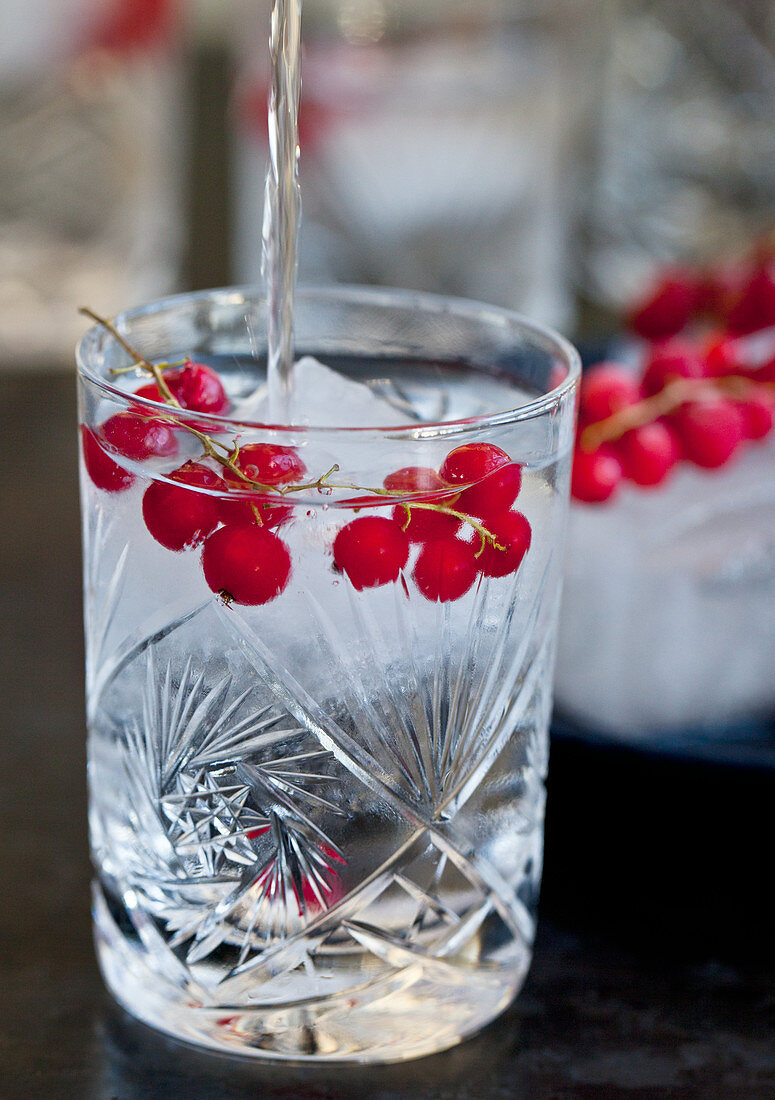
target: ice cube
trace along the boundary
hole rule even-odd
[[[301,426],[324,427],[370,427],[383,428],[404,425],[414,419],[405,408],[399,408],[372,390],[368,385],[351,379],[310,356],[304,356],[294,364],[290,422]],[[263,386],[248,403],[235,411],[235,416],[258,421],[271,421],[266,390]]]
[[[294,369],[293,421],[320,427],[391,427],[407,424],[408,414],[374,392],[368,385],[353,380],[334,370],[309,355],[296,362]]]
[[[775,484],[772,477],[775,448],[771,443],[753,446],[725,469],[707,473],[684,465],[667,485],[652,493],[626,486],[614,504],[600,507],[576,505],[572,508],[557,667],[556,698],[559,710],[590,727],[633,738],[647,738],[663,731],[726,726],[770,712],[775,701],[771,656],[775,650]]]

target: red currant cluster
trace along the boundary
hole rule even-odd
[[[699,270],[683,267],[673,268],[660,275],[630,313],[629,326],[636,334],[650,340],[660,340],[676,335],[690,324],[700,320],[723,326],[730,334],[743,335],[775,325],[775,242],[771,240],[759,244],[752,253],[738,260],[721,263]]]
[[[531,528],[524,515],[511,509],[521,487],[521,469],[501,448],[485,443],[470,443],[450,451],[438,471],[423,467],[407,467],[388,474],[383,483],[385,494],[412,495],[409,502],[393,506],[391,518],[371,515],[357,518],[340,529],[333,544],[334,568],[346,574],[356,590],[379,586],[396,581],[409,560],[411,543],[420,545],[411,576],[419,592],[430,601],[449,602],[460,598],[471,588],[477,576],[500,577],[516,572],[531,542]],[[475,535],[467,540],[458,536],[466,525]]]
[[[610,499],[625,478],[643,488],[661,485],[681,459],[704,469],[715,469],[727,463],[746,441],[762,440],[772,429],[775,410],[775,356],[762,362],[753,359],[748,341],[729,335],[701,343],[679,338],[654,344],[648,353],[640,379],[625,368],[614,363],[601,363],[582,378],[579,412],[579,429],[573,467],[572,496],[579,501],[596,504]]]
[[[153,481],[143,494],[142,515],[150,535],[169,551],[200,548],[204,578],[211,589],[242,605],[259,605],[271,601],[286,589],[291,573],[291,551],[276,531],[290,520],[294,508],[282,498],[299,490],[330,492],[336,487],[325,476],[305,484],[306,466],[294,447],[267,443],[249,443],[228,449],[191,424],[178,424],[138,405],[110,417],[98,428],[81,427],[85,468],[96,487],[111,493],[130,488],[135,476],[117,463],[111,454],[137,461],[177,454],[176,428],[192,433],[204,446],[201,460],[188,460],[161,480]],[[340,503],[355,510],[391,507],[390,515],[360,515],[340,529],[332,546],[335,571],[345,574],[357,591],[403,580],[413,543],[419,548],[411,575],[419,592],[429,601],[456,601],[471,588],[477,576],[500,577],[516,572],[530,544],[531,530],[526,518],[512,508],[521,487],[521,469],[504,450],[487,443],[471,443],[450,451],[439,470],[412,466],[388,474],[381,489],[365,489],[366,496],[350,497]],[[163,382],[139,387],[135,395],[152,400],[174,400],[188,410],[213,413],[227,409],[226,395],[216,374],[209,367],[189,362],[179,372],[164,370]]]

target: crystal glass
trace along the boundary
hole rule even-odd
[[[500,309],[406,292],[340,289],[298,293],[296,352],[316,355],[344,377],[304,375],[305,425],[268,427],[247,419],[265,368],[265,303],[256,291],[224,290],[173,298],[116,318],[117,329],[144,357],[170,362],[188,355],[217,369],[232,401],[228,418],[160,406],[131,394],[141,383],[124,348],[101,326],[88,331],[79,348],[86,610],[90,810],[97,950],[105,980],[118,1000],[139,1018],[177,1037],[226,1051],[278,1058],[392,1061],[446,1049],[503,1011],[518,990],[529,964],[541,865],[547,735],[578,362],[568,343]],[[274,492],[237,483],[227,466],[203,457],[203,449],[242,460],[256,444],[284,448],[293,468]],[[276,556],[228,556],[229,583],[215,570],[218,546],[245,529]],[[191,507],[211,511],[197,536],[178,552],[159,541]],[[450,452],[503,455],[494,473],[455,476]],[[193,459],[221,481],[182,488],[169,474]],[[116,429],[116,415],[156,440],[149,455]],[[417,467],[440,472],[413,490],[387,475]],[[379,537],[346,543],[367,519]],[[503,522],[522,532],[519,553]]]

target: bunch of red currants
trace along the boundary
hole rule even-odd
[[[513,507],[521,487],[522,469],[499,447],[486,443],[470,443],[450,451],[439,469],[409,466],[386,475],[382,488],[338,503],[357,512],[369,510],[340,528],[332,544],[333,570],[344,575],[358,592],[404,579],[413,543],[417,551],[410,577],[426,600],[445,602],[460,599],[479,577],[503,577],[516,572],[531,542],[530,522]],[[166,550],[179,551],[201,547],[202,569],[209,588],[237,604],[256,606],[270,602],[287,588],[292,568],[290,548],[277,532],[292,519],[293,507],[285,497],[301,488],[330,492],[330,483],[304,481],[308,469],[295,447],[259,442],[236,445],[217,471],[203,461],[186,461],[162,480],[153,480],[143,495],[142,514],[148,531]],[[136,476],[117,463],[111,454],[140,462],[153,456],[170,457],[178,452],[174,423],[139,405],[113,415],[97,428],[81,427],[85,468],[97,488],[114,493],[130,488]],[[220,415],[228,410],[228,400],[216,373],[206,365],[187,362],[181,369],[165,371],[164,379],[182,409]],[[135,394],[153,401],[162,399],[156,384],[139,387]]]
[[[608,501],[625,479],[645,488],[661,485],[682,459],[710,471],[726,465],[747,441],[761,441],[772,431],[775,414],[775,255],[760,250],[756,256],[730,270],[719,268],[699,274],[685,269],[669,271],[657,282],[629,317],[632,330],[650,341],[640,376],[615,363],[601,363],[584,375],[580,390],[579,425],[572,477],[572,497],[587,504]],[[679,334],[689,325],[704,321],[723,322],[723,329],[691,337]]]

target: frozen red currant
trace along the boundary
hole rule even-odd
[[[216,372],[211,367],[188,360],[182,367],[163,371],[163,377],[171,392],[182,408],[212,415],[220,415],[228,411],[229,401],[224,388]],[[156,382],[152,382],[137,388],[135,394],[148,400],[162,401]]]
[[[405,493],[412,498],[403,505],[396,506],[392,513],[394,520],[400,524],[411,541],[420,542],[454,535],[461,525],[461,520],[447,513],[428,508],[412,507],[415,502],[427,503],[454,508],[459,493],[450,493],[449,487],[434,469],[425,467],[407,467],[388,474],[383,483],[385,488],[391,491]]]
[[[652,396],[659,392],[671,381],[677,378],[700,378],[704,376],[704,367],[702,359],[692,345],[684,341],[672,340],[655,347],[647,361],[642,382],[643,393],[647,396]]]
[[[102,434],[112,449],[125,457],[139,461],[155,456],[170,456],[176,454],[178,447],[174,433],[169,425],[155,417],[149,417],[134,411],[124,411],[115,414],[106,420],[102,426]]]
[[[521,486],[521,467],[512,461],[507,453],[497,446],[486,443],[472,443],[456,448],[447,455],[439,471],[442,480],[454,485],[470,483],[470,487],[463,490],[455,506],[461,512],[479,517],[491,515],[507,510],[517,497]]]
[[[571,494],[576,500],[588,503],[601,503],[611,498],[622,480],[623,474],[621,462],[612,448],[604,444],[595,450],[587,451],[577,447],[573,459]]]
[[[291,557],[286,544],[272,531],[254,524],[221,527],[207,537],[202,550],[202,564],[206,582],[213,591],[224,593],[237,604],[252,606],[262,605],[276,598],[287,586],[291,572]]]
[[[419,591],[429,601],[447,602],[459,599],[470,589],[478,573],[478,562],[476,558],[476,544],[453,537],[437,540],[424,544],[416,561],[412,576]]]
[[[335,568],[346,574],[356,590],[380,586],[396,581],[409,557],[409,539],[398,523],[383,516],[363,516],[355,519],[340,529],[334,541],[333,552]]]
[[[731,401],[723,399],[713,399],[700,402],[692,402],[681,406],[672,417],[672,421],[679,434],[685,457],[700,467],[712,469],[722,466],[734,455],[744,438],[744,420],[740,412]]]
[[[180,485],[174,485],[164,481],[154,481],[144,493],[142,509],[144,521],[149,532],[156,541],[169,550],[178,551],[197,546],[219,525],[219,511],[217,498],[197,489],[218,490],[223,484],[219,476],[207,467],[195,462],[187,462],[168,476]]]
[[[279,486],[301,481],[306,473],[306,466],[294,448],[282,445],[257,443],[244,445],[239,451],[234,464],[251,480],[267,486]],[[224,523],[242,523],[259,522],[265,526],[276,527],[286,521],[292,514],[292,506],[275,500],[259,492],[251,491],[246,482],[227,469],[224,476],[227,488],[235,491],[234,499],[224,498],[221,503],[221,518]]]
[[[627,432],[619,441],[616,448],[624,474],[627,478],[642,487],[653,487],[662,483],[681,457],[681,445],[675,432],[671,426],[658,420]]]
[[[521,513],[512,511],[499,516],[489,524],[488,529],[495,537],[497,547],[488,542],[477,560],[480,572],[488,577],[503,577],[517,571],[531,543],[531,528],[527,518]]]
[[[117,464],[105,451],[98,432],[83,425],[81,429],[82,448],[85,467],[90,478],[97,488],[110,492],[116,492],[124,490],[131,486],[134,480],[134,475]]]
[[[584,374],[581,385],[580,396],[580,419],[587,423],[594,423],[608,418],[621,410],[637,402],[640,397],[640,388],[638,382],[626,368],[614,363],[600,363]]]

